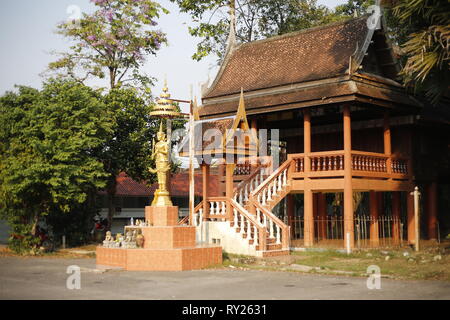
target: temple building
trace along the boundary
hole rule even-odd
[[[203,90],[201,106],[194,110],[196,122],[202,125],[202,131],[196,132],[195,153],[203,174],[203,199],[190,214],[189,223],[198,227],[198,239],[211,243],[220,243],[225,251],[258,256],[284,255],[293,247],[327,246],[357,248],[410,245],[414,243],[416,230],[412,192],[416,186],[420,186],[421,220],[420,237],[439,240],[439,229],[448,231],[448,208],[437,206],[449,191],[450,125],[449,114],[408,93],[397,78],[400,67],[384,29],[383,21],[375,28],[368,28],[367,16],[243,44],[236,44],[232,35],[229,40],[227,52],[219,71],[211,85]],[[208,195],[211,156],[219,168],[219,197]],[[211,149],[205,128],[221,131],[225,137]],[[227,146],[229,133],[242,132],[246,141],[234,147]],[[263,130],[269,137],[264,141]]]

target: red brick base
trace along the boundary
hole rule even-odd
[[[191,226],[178,226],[178,207],[146,207],[146,218],[152,225],[148,227],[141,227],[142,233],[144,237],[144,248],[132,249],[97,247],[96,252],[96,263],[101,266],[120,267],[126,270],[139,271],[178,271],[198,269],[222,263],[222,248],[219,246],[196,246],[195,235],[195,227]]]
[[[97,257],[96,260],[97,265],[102,266],[120,267],[130,271],[181,271],[199,269],[214,265],[222,264],[222,247],[200,246],[199,247],[168,249],[131,249],[113,248],[97,247],[96,252]]]

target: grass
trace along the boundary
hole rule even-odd
[[[314,267],[319,267],[331,273],[336,270],[350,272],[362,275],[366,274],[367,268],[371,265],[375,265],[379,267],[382,275],[391,277],[396,279],[435,280],[441,280],[450,281],[450,255],[436,252],[423,252],[415,253],[403,250],[395,251],[379,251],[374,250],[370,251],[348,254],[333,251],[293,253],[297,258],[294,263]],[[435,261],[432,259],[439,254],[442,260]],[[408,256],[403,255],[404,252],[408,252]],[[389,257],[387,261],[385,257]]]
[[[267,258],[265,259],[228,254],[224,254],[223,267],[229,268],[252,269],[274,271],[291,271],[304,273],[307,271],[298,271],[298,265],[311,267],[312,268],[308,273],[341,275],[354,276],[367,276],[367,268],[372,265],[376,265],[380,268],[382,276],[397,279],[420,280],[435,280],[450,281],[450,242],[437,247],[431,247],[416,253],[409,249],[395,250],[375,250],[355,252],[349,255],[334,250],[291,252],[290,257]],[[439,261],[433,259],[438,256],[442,257]]]

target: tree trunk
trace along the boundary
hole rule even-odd
[[[37,227],[39,220],[39,214],[37,213],[35,213],[32,218],[32,227],[31,232],[32,236],[36,237],[37,235]]]
[[[107,192],[108,194],[108,218],[107,231],[111,231],[111,227],[113,218],[116,212],[115,202],[116,196],[117,187],[116,176],[114,175],[110,182]]]

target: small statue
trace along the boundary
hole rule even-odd
[[[144,236],[142,234],[138,234],[136,237],[136,244],[138,248],[143,248],[145,239],[144,240]]]
[[[114,243],[114,238],[111,233],[111,231],[107,231],[106,234],[105,240],[103,242],[103,246],[106,247],[111,247]]]
[[[131,249],[136,247],[136,243],[133,240],[133,235],[131,231],[127,231],[126,234],[125,240],[122,242],[122,246],[123,248],[127,248]]]

